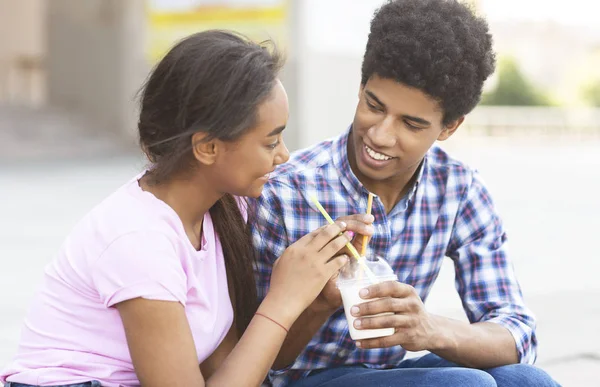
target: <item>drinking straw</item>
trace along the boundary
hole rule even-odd
[[[372,210],[373,194],[369,192],[367,206],[367,215],[371,215]],[[361,256],[366,256],[366,253],[368,241],[368,237],[369,236],[365,235],[363,237],[363,241],[361,251]]]
[[[366,264],[363,259],[353,245],[349,241],[346,246],[354,257],[365,271],[370,280],[374,283],[377,283],[375,276]],[[321,213],[330,224],[332,224],[335,222],[333,220],[326,211],[315,196],[311,196],[311,199],[317,207]]]

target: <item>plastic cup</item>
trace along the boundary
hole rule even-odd
[[[351,308],[356,305],[375,300],[371,299],[366,300],[361,298],[359,294],[360,290],[370,285],[374,284],[354,258],[349,263],[344,266],[340,271],[336,284],[341,293],[345,313],[349,327],[349,332],[352,339],[357,340],[389,336],[395,333],[395,328],[365,329],[356,329],[354,326],[355,317],[351,315]],[[382,257],[368,257],[363,259],[375,276],[377,283],[388,281],[398,281],[397,277],[390,265]],[[393,314],[391,313],[383,313],[375,316]]]

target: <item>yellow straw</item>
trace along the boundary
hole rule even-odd
[[[368,236],[364,234],[363,239],[363,241],[361,251],[361,256],[365,257],[366,253],[368,240]],[[373,194],[369,192],[367,206],[367,215],[371,215],[372,210]]]
[[[349,241],[346,246],[354,257],[363,268],[367,274],[369,278],[373,283],[377,283],[377,280],[372,272],[361,257],[358,252],[352,244]],[[330,224],[332,224],[335,222],[333,220],[326,211],[315,196],[311,196],[311,199],[317,207],[321,213]]]

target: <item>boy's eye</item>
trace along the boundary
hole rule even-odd
[[[419,127],[412,124],[409,121],[405,120],[405,124],[409,129],[417,131],[419,130],[423,130],[424,128]]]
[[[370,102],[371,101],[366,100],[367,106],[372,110],[381,111],[381,109],[375,105]]]
[[[384,110],[378,105],[376,105],[372,103],[372,102],[367,99],[366,101],[369,108],[369,109],[377,112],[381,112]]]

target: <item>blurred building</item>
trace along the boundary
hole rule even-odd
[[[291,16],[295,2],[283,0],[0,0],[0,130],[0,136],[17,141],[24,136],[20,128],[23,117],[40,117],[27,125],[27,138],[64,137],[69,130],[71,137],[101,136],[132,144],[135,137],[136,111],[136,94],[154,62],[177,40],[191,33],[208,28],[228,28],[235,29],[257,39],[273,38],[290,53],[283,75],[294,111],[296,57],[292,49],[294,20]]]
[[[0,0],[0,133],[3,143],[2,153],[4,159],[50,155],[55,156],[86,155],[93,153],[102,154],[132,145],[135,116],[133,97],[143,78],[148,67],[144,55],[144,40],[145,28],[143,0],[88,0],[82,1],[60,0]]]
[[[99,152],[107,152],[119,145],[133,145],[135,141],[136,113],[135,96],[153,62],[176,40],[192,32],[208,28],[233,28],[258,39],[272,37],[286,50],[288,59],[282,77],[290,99],[290,121],[285,136],[290,148],[295,149],[341,132],[351,123],[359,89],[361,63],[373,12],[384,0],[364,0],[353,2],[351,8],[345,0],[0,0],[0,147],[0,153],[12,157],[27,151],[33,154],[57,148],[59,152],[89,153],[92,148]],[[536,84],[554,91],[566,104],[577,100],[579,83],[600,75],[597,59],[600,42],[600,30],[536,20],[492,19],[490,23],[498,53],[515,55],[524,71]],[[483,13],[489,0],[464,0]]]

